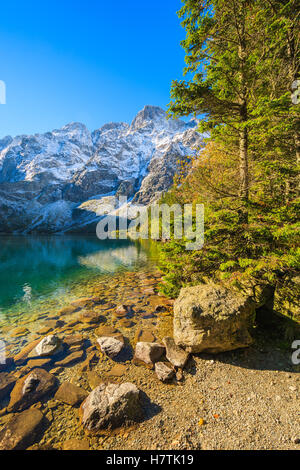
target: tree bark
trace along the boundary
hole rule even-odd
[[[239,134],[239,149],[240,171],[240,196],[242,204],[242,208],[240,212],[240,219],[241,223],[248,223],[248,210],[247,205],[249,198],[249,176],[248,153],[248,134],[247,121],[248,117],[247,94],[247,87],[245,75],[246,49],[245,26],[244,22],[242,21],[239,35],[240,39],[239,49],[240,69],[240,122],[241,126]]]
[[[295,33],[293,25],[288,31],[287,36],[287,52],[289,73],[290,87],[292,90],[292,84],[297,80],[298,76],[297,64],[298,64],[297,56],[297,52],[295,50]],[[298,168],[300,162],[300,145],[299,124],[297,121],[295,125],[294,136],[295,158],[295,162]],[[298,174],[295,181],[288,185],[290,189],[291,187],[297,198],[299,191],[300,179]]]
[[[246,124],[247,120],[247,105],[246,100],[241,106],[240,114],[241,122],[243,127],[240,131],[239,142],[240,164],[240,196],[243,201],[246,202],[249,200],[249,179],[248,156],[248,132]]]

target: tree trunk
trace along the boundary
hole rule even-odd
[[[292,84],[296,81],[298,77],[297,72],[297,66],[298,62],[297,53],[295,50],[295,33],[293,25],[288,31],[287,36],[287,49],[288,65],[289,73],[290,87],[292,90]],[[296,158],[295,162],[298,168],[300,161],[300,138],[299,131],[298,122],[296,122],[294,133],[294,137],[295,157]],[[292,188],[293,196],[297,197],[299,190],[299,175],[297,175],[296,180],[289,184],[289,187]]]
[[[239,134],[239,149],[240,171],[240,195],[242,206],[240,213],[240,222],[248,224],[248,210],[247,205],[249,198],[249,179],[248,156],[248,134],[247,121],[248,117],[247,96],[247,90],[245,74],[246,49],[245,28],[245,23],[242,22],[240,34],[239,56],[241,69],[240,74],[240,120],[241,128]]]
[[[240,197],[244,202],[248,202],[249,196],[249,181],[248,158],[248,131],[246,125],[240,131],[239,141],[240,163]],[[247,106],[246,101],[241,107],[240,115],[242,124],[246,124],[247,118]]]

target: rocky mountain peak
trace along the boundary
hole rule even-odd
[[[132,130],[139,129],[143,128],[150,124],[153,126],[158,122],[162,122],[166,120],[166,114],[165,112],[162,108],[155,106],[146,105],[136,116],[132,122],[130,126]]]
[[[77,122],[70,122],[61,128],[61,130],[66,131],[86,131],[87,129],[87,128],[83,123]]]
[[[80,227],[86,227],[97,219],[97,208],[103,198],[125,195],[130,199],[147,205],[171,186],[177,166],[178,160],[197,151],[202,138],[190,124],[180,120],[167,119],[165,111],[159,107],[147,105],[139,112],[130,125],[122,122],[108,123],[91,133],[83,123],[72,122],[59,129],[42,134],[19,136],[15,138],[7,137],[0,140],[0,232],[51,232],[76,230]]]

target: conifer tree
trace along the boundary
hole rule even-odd
[[[256,2],[252,0],[186,0],[178,15],[183,19],[182,24],[188,34],[182,44],[186,52],[186,74],[192,74],[192,78],[188,81],[173,82],[171,95],[173,99],[170,106],[170,112],[176,115],[205,114],[205,119],[202,124],[202,129],[210,132],[213,139],[234,142],[239,152],[239,197],[241,201],[241,222],[247,222],[247,206],[249,198],[249,126],[248,122],[253,106],[253,89],[257,81],[255,58],[256,37],[253,33],[252,21],[256,6]]]
[[[172,82],[170,114],[180,116],[193,114],[200,118],[200,130],[209,132],[206,148],[200,153],[186,177],[186,170],[179,174],[172,189],[163,199],[169,203],[205,203],[205,242],[202,251],[190,253],[184,252],[184,242],[173,240],[162,247],[162,267],[165,273],[163,290],[176,296],[181,286],[213,279],[231,283],[242,289],[246,285],[267,285],[275,290],[282,285],[293,286],[299,272],[300,257],[299,244],[299,201],[297,189],[299,174],[299,105],[292,98],[292,85],[299,77],[299,13],[296,0],[185,0],[179,14],[187,36],[182,44],[186,52],[186,80]]]

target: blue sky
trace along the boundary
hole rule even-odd
[[[10,0],[1,3],[0,32],[0,80],[5,81],[7,89],[7,105],[0,105],[0,136],[42,132],[58,128],[71,121],[79,121],[85,123],[89,129],[93,130],[110,121],[130,121],[145,104],[158,105],[165,108],[170,100],[170,86],[172,79],[181,78],[184,65],[184,52],[179,44],[185,34],[176,13],[181,7],[181,0],[117,0],[113,1],[105,0],[34,0],[20,1]]]

